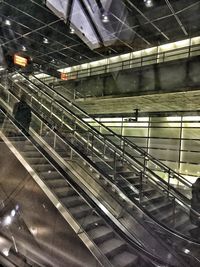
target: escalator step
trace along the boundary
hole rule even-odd
[[[75,218],[79,219],[80,218],[84,216],[90,215],[89,214],[91,211],[92,213],[92,208],[86,204],[85,204],[71,208],[69,208],[69,210]]]
[[[39,151],[31,151],[33,152],[29,151],[24,151],[23,150],[22,155],[24,155],[25,158],[42,158],[43,157]]]
[[[152,203],[156,202],[158,203],[162,202],[165,198],[165,196],[158,193],[156,194],[151,195],[153,196],[144,197],[143,201],[142,199],[142,204],[145,205],[149,202]]]
[[[26,159],[28,160],[27,161],[31,164],[36,164],[34,165],[41,164],[46,164],[44,163],[48,164],[47,158],[46,160],[44,157],[30,157]]]
[[[114,234],[113,230],[106,226],[101,225],[103,226],[98,226],[95,228],[89,231],[88,230],[88,235],[92,238],[95,243],[101,243],[109,239],[114,236]]]
[[[40,174],[41,178],[46,179],[60,179],[58,178],[62,177],[58,172],[54,170],[55,171],[50,171],[40,172]]]
[[[36,164],[32,165],[33,169],[39,172],[50,172],[55,170],[55,169],[52,165],[48,163],[49,164]]]
[[[164,201],[162,202],[151,204],[148,206],[146,206],[146,207],[150,213],[153,213],[151,214],[162,212],[172,208],[172,203]]]
[[[55,188],[54,191],[58,197],[64,197],[71,196],[75,194],[75,191],[70,187],[68,187],[64,186],[66,187]]]
[[[182,232],[185,231],[187,232],[188,231],[192,229],[193,227],[194,229],[194,225],[192,224],[188,215],[184,213],[182,213],[180,217],[179,217],[177,221],[176,219],[175,229]]]
[[[161,214],[160,214],[155,217],[158,217],[161,222],[162,220],[162,222],[167,224],[170,225],[174,223],[174,216],[173,211],[171,208],[170,210],[166,211]],[[175,220],[179,220],[180,213],[181,212],[177,211],[175,213]]]
[[[116,238],[112,238],[108,240],[99,245],[100,250],[108,257],[110,258],[114,257],[118,254],[122,253],[126,246],[126,244],[121,240]]]
[[[85,203],[84,202],[83,198],[77,195],[78,196],[72,196],[66,197],[61,199],[62,201],[66,206],[68,208],[74,207],[83,204],[81,203]]]
[[[102,225],[103,224],[103,220],[101,219],[102,218],[96,215],[91,215],[93,214],[89,215],[85,217],[80,220],[80,223],[85,230],[88,231],[91,229],[96,228],[98,225]]]
[[[50,179],[46,180],[46,183],[52,188],[64,187],[68,185],[66,181],[62,178],[58,179]]]
[[[120,253],[114,257],[111,261],[113,265],[113,266],[124,267],[131,267],[136,266],[134,267],[138,266],[139,267],[138,262],[138,258],[139,260],[138,256],[134,255],[131,253],[127,251],[123,251],[125,252]]]

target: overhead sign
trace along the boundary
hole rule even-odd
[[[67,73],[61,73],[61,80],[68,80]]]
[[[20,56],[16,54],[14,56],[14,64],[21,65],[19,66],[25,67],[27,67],[25,66],[29,63],[28,62],[27,58]]]

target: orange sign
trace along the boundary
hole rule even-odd
[[[28,62],[27,58],[25,58],[15,54],[14,57],[14,64],[20,65],[21,66],[26,67],[26,66]]]
[[[64,80],[68,80],[67,73],[61,73],[61,79]]]

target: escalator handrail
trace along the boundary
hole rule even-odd
[[[142,247],[127,236],[126,237],[122,230],[118,229],[121,234],[122,234],[126,241],[134,247],[142,254],[146,257],[149,257],[150,259],[158,264],[165,264],[165,262]],[[67,181],[74,190],[79,194],[80,194],[80,192],[75,188],[74,184],[76,184],[76,186],[81,192],[81,195],[89,206],[90,206],[94,209],[91,205],[91,202],[95,207],[95,211],[98,215],[100,213],[102,217],[102,213],[103,213],[100,208],[88,195],[86,199],[85,200],[86,193],[81,189],[79,185],[78,185],[72,180],[74,179],[70,179],[70,181],[67,180]],[[29,140],[39,152],[43,154],[43,155],[52,165],[52,159],[50,155],[31,137],[28,137]],[[9,114],[8,113],[4,113],[0,105],[0,112],[3,112],[6,117],[13,123],[15,127],[17,127],[17,123],[15,119]],[[105,216],[105,213],[103,217],[107,222],[109,218],[110,221],[111,220],[107,214]],[[174,267],[174,265],[168,264],[168,267]],[[25,136],[23,132],[19,129],[22,135],[23,134]],[[87,236],[87,231],[86,233],[84,229],[82,229],[86,234]],[[70,175],[65,175],[65,177],[68,177]],[[96,244],[91,240],[94,244],[96,247]],[[105,217],[108,218],[108,219],[105,219]],[[90,202],[89,200],[90,198]]]
[[[130,147],[134,148],[144,155],[142,156],[148,157],[151,161],[169,172],[175,174],[176,178],[181,181],[181,182],[187,186],[191,187],[192,185],[192,183],[186,179],[185,178],[185,177],[176,172],[162,162],[158,160],[154,157],[138,146],[129,140],[125,137],[121,139],[124,139],[127,142]],[[112,135],[113,135],[119,139],[120,139],[122,138],[118,135],[108,127],[94,118],[88,114],[82,109],[75,104],[73,102],[73,107],[75,108],[85,116],[90,118],[108,131],[112,133]],[[50,89],[60,97],[63,98],[66,102],[71,103],[68,99],[61,94],[57,92],[52,88],[39,79],[34,75],[31,75],[40,82],[49,89]],[[22,76],[24,76],[23,74]]]
[[[182,194],[174,187],[170,184],[168,183],[164,180],[158,175],[153,171],[146,166],[145,169],[147,171],[152,174],[152,175],[166,186],[165,191],[168,191],[171,195],[172,193],[174,197],[180,201],[187,207],[188,207],[188,203],[190,203],[190,201],[187,197]],[[95,132],[95,135],[99,141],[99,142],[103,142],[99,136],[103,137],[103,140],[107,142],[114,147],[113,150],[116,151],[117,149],[119,156],[122,152],[122,151],[120,147],[116,144],[113,144],[113,142],[101,135],[96,129],[89,125],[80,118],[73,112],[64,106],[63,105],[63,104],[56,100],[57,101],[53,100],[66,111],[66,109],[69,113],[71,115],[77,119],[87,127],[88,127],[93,131],[91,132]],[[141,167],[143,167],[142,163],[135,158],[131,157],[132,156],[127,153],[123,154],[123,155],[130,164],[137,164]],[[47,92],[43,92],[43,94],[47,96],[48,98],[52,99],[52,98]],[[181,199],[173,194],[170,190],[174,191],[177,195],[181,197],[183,199]],[[17,84],[23,91],[24,89],[21,85]],[[160,188],[160,185],[156,180],[152,180],[157,183]],[[148,178],[152,179],[151,176]],[[36,86],[38,85],[35,85],[33,82],[34,86]],[[28,81],[32,83],[32,82],[28,80]],[[38,101],[36,98],[35,99]]]
[[[160,222],[156,219],[139,204],[139,209],[143,212],[147,214],[159,227],[164,228],[164,230],[168,232],[173,235],[177,236],[182,239],[187,240],[191,240],[189,241],[199,245],[199,243],[194,240],[189,238],[178,232],[169,228]],[[104,179],[106,179],[106,181],[113,185],[113,184],[104,172],[97,167],[89,158],[85,159],[87,158],[83,155],[81,155],[83,159],[87,161],[91,167],[95,169],[96,171],[102,175],[103,175]],[[41,115],[37,113],[38,112],[34,110],[34,112],[39,119],[43,121],[48,125],[50,124],[45,120],[45,119],[41,117]],[[52,130],[53,130],[55,134],[59,137],[63,139],[63,136],[58,132],[51,128],[52,127],[46,126],[48,127]],[[68,144],[66,145],[69,145],[68,139],[67,141],[66,138],[62,141]],[[132,203],[138,207],[138,203],[136,203],[129,199]],[[116,188],[119,192],[124,194],[122,191],[117,188]],[[72,147],[75,152],[77,153],[76,149]],[[13,95],[13,93],[11,92],[9,93]],[[180,199],[178,200],[182,202],[182,200]],[[168,189],[163,188],[166,190]],[[188,205],[187,207],[189,208]],[[14,97],[16,97],[15,95]],[[24,88],[23,89],[24,91]],[[162,185],[161,186],[162,188]]]
[[[94,118],[90,116],[83,110],[70,101],[62,95],[40,80],[36,77],[37,76],[32,75],[33,77],[53,92],[57,94],[57,95],[65,100],[70,105],[71,103],[71,105],[85,116],[92,119],[93,120],[108,131],[112,133],[112,135],[119,139],[120,140],[125,140],[127,144],[128,142],[129,147],[130,147],[136,150],[145,157],[146,157],[150,160],[155,164],[164,169],[164,172],[167,172],[171,174],[175,175],[176,179],[178,180],[187,187],[191,188],[192,184],[192,183],[179,174],[163,163],[156,159],[141,148],[126,138],[122,137],[122,138],[109,128]],[[94,132],[98,134],[98,136],[102,134],[97,130],[91,126],[87,123],[84,122],[84,120],[74,113],[72,114],[77,118]],[[37,86],[35,83],[30,80],[24,75],[20,73],[27,81],[31,83],[35,86]],[[59,103],[62,107],[62,108],[66,109],[71,112],[73,111],[69,110],[58,101],[54,99],[54,101]],[[45,93],[51,98],[53,98],[46,93],[47,92],[43,92]],[[116,146],[117,145],[112,143],[112,145]],[[108,138],[107,141],[111,142]]]
[[[181,196],[182,200],[181,202],[185,205],[187,206],[190,201],[187,197],[182,194],[174,187],[169,183],[168,183],[164,180],[158,175],[153,171],[147,167],[145,169],[147,172],[147,170],[157,179],[168,187],[168,188],[164,190],[169,190],[169,189],[173,191],[180,196]],[[133,164],[135,163],[143,167],[142,163],[135,158],[133,158],[126,153],[127,154],[123,154],[123,155],[130,164],[132,163]],[[70,114],[76,118],[82,123],[88,127],[87,123],[83,122],[79,117],[70,110],[62,105],[59,101],[56,101],[57,104],[69,112],[69,114]],[[115,144],[111,143],[113,142],[108,139],[109,140],[105,140],[105,138],[103,135],[104,141],[106,141],[114,147],[114,151],[118,150],[118,154],[121,154],[122,152],[121,148]],[[89,125],[89,129],[90,128],[97,134],[97,138],[98,138],[100,142],[104,142],[99,138],[99,134],[100,135],[98,131]],[[52,99],[47,92],[43,92],[43,94],[44,94],[51,99]],[[19,88],[22,88],[23,87],[18,84],[16,85],[21,87]],[[154,182],[158,183],[157,182],[155,179]],[[34,84],[33,82],[34,86],[37,86]],[[151,176],[150,179],[152,179]],[[159,186],[161,185],[159,184],[158,184]],[[172,193],[171,193],[171,194],[175,195]],[[186,200],[186,204],[185,202]]]

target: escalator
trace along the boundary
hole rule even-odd
[[[11,116],[5,113],[4,127],[0,133],[0,137],[23,165],[37,183],[73,229],[79,237],[92,253],[101,266],[149,266],[174,266],[169,264],[166,265],[149,253],[135,242],[130,242],[126,240],[117,228],[112,226],[113,224],[109,218],[109,212],[106,214],[88,197],[78,185],[76,185],[65,169],[60,167],[54,159],[44,149],[35,138],[25,136],[16,126]],[[64,157],[69,157],[66,151]]]
[[[104,186],[107,186],[108,190],[112,188],[111,192],[117,189],[112,187],[111,186],[108,181],[114,182],[115,187],[119,188],[124,193],[121,200],[122,202],[127,198],[123,196],[128,194],[128,198],[137,203],[137,201],[141,203],[145,202],[145,200],[150,201],[147,197],[148,193],[147,187],[145,190],[138,190],[136,185],[134,188],[129,187],[130,191],[126,191],[126,187],[123,191],[124,185],[130,179],[134,179],[135,183],[137,183],[145,187],[146,183],[146,176],[142,177],[140,172],[136,173],[136,171],[134,168],[134,173],[126,170],[124,172],[124,166],[126,167],[127,162],[125,159],[117,161],[116,158],[118,155],[116,152],[104,145],[105,151],[103,155],[103,160],[97,148],[99,144],[94,142],[95,138],[93,141],[93,148],[90,142],[86,142],[87,146],[84,148],[85,140],[87,138],[82,138],[80,143],[77,137],[81,135],[83,137],[82,133],[87,134],[91,141],[93,137],[90,132],[88,133],[84,131],[77,122],[76,127],[76,135],[75,131],[71,131],[74,124],[71,121],[71,128],[65,126],[62,121],[62,129],[61,134],[73,143],[74,146],[83,152],[87,151],[87,155],[90,160],[98,167],[96,168],[103,171],[106,165],[107,180]],[[158,231],[160,235],[163,233],[163,229],[154,229],[159,228],[157,224],[153,224],[151,220],[150,225],[154,231]],[[37,123],[34,128],[42,134],[44,129],[42,129],[40,123]],[[33,108],[38,104],[38,108],[40,103],[35,103],[34,104],[35,99],[32,95],[32,106]],[[58,151],[59,156],[60,154],[65,160],[64,150]],[[180,250],[180,248],[183,244],[187,244],[187,240],[184,240],[184,243],[181,239],[181,246],[175,248]],[[9,102],[12,106],[16,99],[12,99],[10,95]],[[152,190],[156,190],[158,191],[155,184],[151,182]],[[49,121],[53,123],[55,118],[52,113]],[[38,166],[42,168],[44,172],[47,176],[47,169],[43,166]],[[114,175],[111,168],[109,168],[111,164],[116,165],[112,167],[115,171]],[[27,156],[34,155],[34,153],[30,153],[27,151]],[[161,201],[163,198],[162,193],[164,192],[160,191],[161,197]],[[198,254],[198,248],[195,248],[196,254]],[[140,191],[143,191],[144,196],[141,195]],[[164,240],[166,237],[166,232],[163,236]],[[47,109],[45,109],[44,115],[46,115]],[[149,217],[145,222],[149,223]],[[43,113],[43,110],[40,110],[40,113]],[[116,160],[110,160],[111,157]],[[103,185],[105,181],[103,179],[102,183]],[[14,93],[16,93],[16,89],[15,87]],[[69,120],[70,113],[67,118]],[[56,142],[53,139],[52,143]],[[121,178],[121,173],[124,175]],[[149,190],[149,195],[152,192]],[[131,199],[131,194],[134,197]],[[170,196],[168,196],[169,200],[170,202]],[[154,200],[152,197],[152,204]],[[118,197],[120,194],[118,192]],[[22,90],[21,85],[20,88]],[[133,212],[133,216],[135,215]],[[192,244],[192,246],[196,244]],[[43,103],[44,105],[44,98]],[[54,126],[55,129],[55,123]],[[172,242],[172,240],[169,241]]]
[[[82,147],[86,154],[90,151],[92,155],[92,160],[103,170],[108,173],[109,176],[131,200],[136,201],[148,212],[163,224],[185,235],[190,236],[192,232],[196,227],[190,221],[189,215],[190,211],[190,194],[185,194],[182,192],[191,192],[191,183],[183,177],[149,155],[147,153],[125,138],[120,138],[106,127],[102,125],[97,121],[93,119],[93,124],[96,123],[96,129],[93,128],[81,119],[81,117],[91,119],[88,115],[62,96],[52,90],[35,77],[29,77],[33,79],[31,82],[23,75],[23,83],[15,84],[15,90],[19,91],[24,89],[24,83],[27,82],[26,91],[34,95],[34,101],[35,108],[39,107],[43,113],[47,116],[48,112],[52,121],[56,126],[60,132],[64,134],[66,138],[71,138],[70,135],[75,130],[77,135],[73,136],[78,147]],[[179,188],[174,187],[171,183],[171,181],[179,183]],[[40,103],[47,108],[42,108],[38,103]],[[96,130],[98,128],[101,130],[101,134]],[[162,178],[164,174],[168,180]],[[40,86],[40,91],[38,91],[37,86]],[[35,99],[39,101],[35,104]]]

